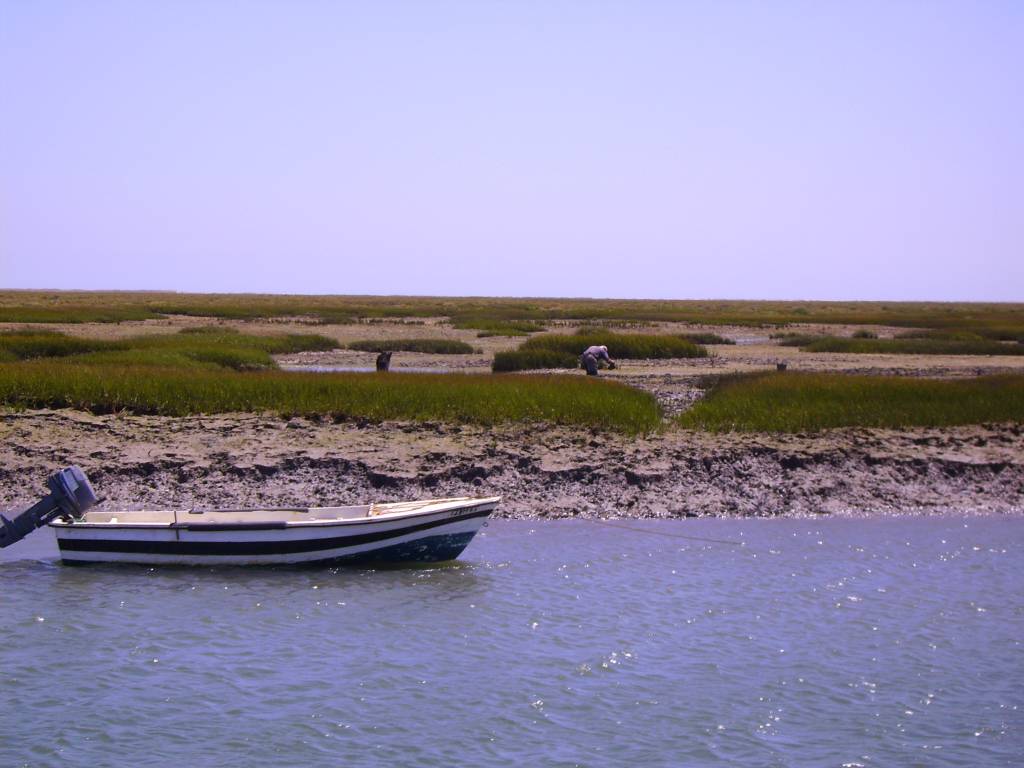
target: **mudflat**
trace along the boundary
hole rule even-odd
[[[611,433],[587,434],[563,428],[529,425],[485,427],[414,423],[357,424],[250,414],[184,417],[94,415],[65,409],[0,413],[0,509],[30,504],[43,492],[47,473],[74,462],[85,469],[108,508],[302,506],[432,497],[502,494],[500,515],[508,517],[678,517],[708,515],[863,515],[941,512],[1024,513],[1024,430],[1016,425],[897,430],[851,429],[808,434],[718,434],[673,429],[637,439]]]

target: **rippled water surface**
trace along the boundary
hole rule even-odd
[[[927,519],[620,522],[618,527],[581,522],[493,522],[453,566],[388,571],[361,570],[74,568],[60,566],[48,531],[0,553],[0,766],[124,766],[583,765],[694,766],[1024,765],[1024,518]],[[739,541],[742,545],[693,541],[680,535]]]

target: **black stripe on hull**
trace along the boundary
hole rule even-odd
[[[61,552],[101,552],[191,556],[200,555],[227,556],[285,555],[330,550],[379,542],[402,537],[414,533],[471,519],[490,516],[490,510],[454,517],[448,517],[415,525],[380,531],[328,538],[319,538],[278,541],[164,541],[57,538]]]
[[[266,563],[267,566],[291,565],[301,567],[388,565],[392,564],[442,562],[456,559],[464,550],[474,536],[475,532],[453,534],[441,534],[350,555],[336,556],[293,563]],[[63,564],[74,566],[99,565],[110,565],[113,561],[78,560],[71,557],[62,557]],[[118,561],[112,564],[132,565],[132,561]],[[141,561],[135,564],[153,565],[154,561]]]

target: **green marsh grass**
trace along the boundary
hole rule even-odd
[[[521,344],[516,350],[496,353],[492,366],[493,372],[505,372],[546,369],[570,369],[578,367],[579,357],[585,349],[593,345],[607,345],[611,359],[663,359],[707,357],[707,349],[679,336],[644,334],[619,334],[592,328],[583,327],[574,334],[545,334],[532,337]]]
[[[975,329],[975,332],[985,338],[1002,341],[1016,341],[1021,344],[1024,344],[1024,325],[1014,327],[991,327]]]
[[[818,334],[814,334],[794,332],[782,332],[769,335],[771,339],[776,341],[778,346],[797,347],[803,347],[828,337]]]
[[[0,322],[10,322],[48,324],[63,323],[70,324],[93,323],[117,323],[127,321],[136,321],[160,318],[160,314],[143,306],[135,306],[105,307],[101,305],[69,306],[59,303],[52,306],[24,305],[0,306]]]
[[[186,335],[215,335],[236,334],[240,333],[237,329],[229,326],[213,325],[204,325],[202,326],[193,326],[180,329],[178,333]]]
[[[416,352],[438,354],[470,354],[474,353],[474,348],[463,341],[440,338],[411,338],[403,339],[365,340],[354,341],[347,345],[349,349],[370,352],[391,351]]]
[[[605,331],[595,333],[589,331],[570,335],[556,334],[545,334],[531,337],[520,345],[519,351],[549,351],[577,357],[588,347],[594,345],[607,345],[611,359],[666,359],[707,357],[707,351],[704,347],[677,336],[649,334],[619,334]]]
[[[555,350],[537,349],[520,350],[496,352],[492,364],[492,372],[499,373],[532,370],[563,369],[573,369],[579,366],[579,356]]]
[[[935,338],[911,338],[877,339],[824,337],[801,346],[803,351],[818,352],[865,354],[971,355],[1024,355],[1024,345],[1005,343],[988,339],[962,340]]]
[[[918,329],[910,331],[902,332],[896,335],[896,339],[934,339],[946,341],[967,341],[972,342],[981,340],[985,337],[973,332],[944,329]]]
[[[0,333],[0,350],[9,359],[23,360],[44,357],[62,357],[100,351],[128,349],[125,343],[75,337],[52,331],[19,330]]]
[[[169,313],[240,320],[279,317],[306,318],[313,322],[347,322],[354,318],[450,317],[454,323],[468,318],[495,321],[573,321],[677,322],[756,326],[775,326],[797,323],[854,324],[968,330],[990,337],[1011,340],[1024,338],[1024,304],[973,303],[736,301],[678,301],[601,299],[473,298],[386,296],[312,296],[241,294],[181,294],[170,292],[110,292],[0,291],[0,322],[114,322],[146,319]]]
[[[660,411],[652,396],[612,382],[585,381],[579,377],[391,374],[308,374],[276,371],[271,354],[336,348],[335,340],[312,334],[256,336],[205,326],[174,334],[138,336],[112,342],[37,331],[0,333],[0,403],[13,407],[72,407],[101,413],[121,411],[168,415],[252,411],[328,416],[340,419],[447,421],[485,424],[536,421],[610,429],[634,433],[652,430],[660,424]]]
[[[524,336],[546,330],[545,326],[534,321],[524,320],[497,320],[486,318],[459,318],[453,320],[453,327],[460,329],[471,329],[480,331],[476,334],[479,338],[495,336]]]
[[[114,341],[71,336],[55,332],[17,331],[0,333],[0,351],[6,359],[65,358],[72,362],[93,365],[174,365],[191,366],[196,362],[238,369],[274,367],[272,355],[311,350],[325,350],[337,348],[335,340],[315,334],[249,335],[230,330],[213,329],[198,331],[189,328],[189,332],[174,334],[158,334],[125,338]]]
[[[507,376],[448,374],[315,374],[266,371],[245,373],[199,368],[192,370],[125,365],[76,365],[64,360],[37,360],[13,364],[0,364],[0,403],[14,407],[41,408],[74,408],[98,413],[123,412],[176,416],[230,412],[270,412],[285,415],[320,415],[338,419],[437,421],[489,425],[514,422],[541,422],[614,430],[634,434],[656,430],[662,415],[652,395],[614,382],[589,380],[576,376]]]
[[[706,397],[678,417],[676,423],[682,427],[715,431],[799,432],[844,427],[933,427],[987,423],[1024,421],[1024,375],[1001,375],[955,380],[814,373],[773,373],[724,376],[710,388]]]
[[[1024,344],[1024,327],[1014,328],[995,327],[991,328],[965,329],[917,329],[896,334],[896,339],[935,339],[953,341],[974,341],[986,339],[997,341],[1017,341]]]

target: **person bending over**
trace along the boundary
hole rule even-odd
[[[611,359],[609,355],[607,346],[603,345],[594,345],[586,349],[580,357],[580,362],[586,371],[587,375],[597,375],[598,369],[602,362],[606,362],[611,370],[615,368],[615,363]]]

